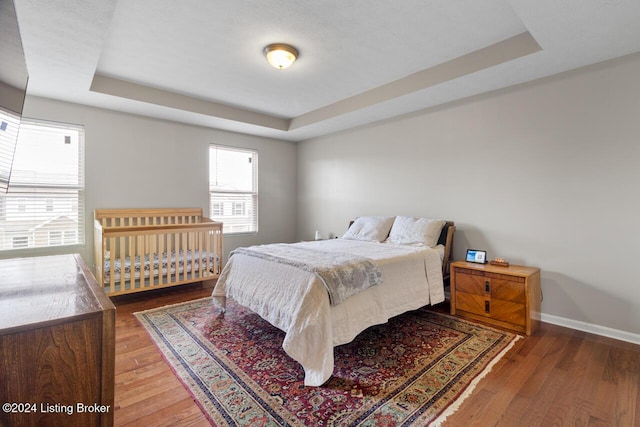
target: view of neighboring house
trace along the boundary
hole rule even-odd
[[[20,195],[0,194],[0,247],[4,249],[15,249],[76,244],[79,243],[77,206],[68,198],[38,198],[36,202]]]

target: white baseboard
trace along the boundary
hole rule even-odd
[[[636,334],[628,332],[588,323],[541,313],[541,321],[565,327],[599,335],[640,345],[640,334]]]

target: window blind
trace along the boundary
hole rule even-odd
[[[224,234],[245,233],[254,233],[258,231],[258,153],[253,150],[235,148],[216,145],[211,145],[210,149],[209,168],[210,217],[215,220],[223,222],[223,230]]]
[[[0,194],[0,250],[8,250],[84,244],[84,130],[81,126],[27,120],[22,120],[7,194]]]

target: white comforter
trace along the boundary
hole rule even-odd
[[[388,319],[404,312],[444,301],[442,270],[443,247],[430,248],[384,243],[334,239],[323,241],[295,243],[302,246],[308,245],[316,249],[351,253],[374,260],[382,269],[383,283],[352,296],[339,305],[330,306],[327,291],[319,278],[313,273],[295,267],[241,254],[235,254],[229,259],[218,280],[212,295],[214,302],[224,307],[227,296],[254,311],[272,324],[285,332],[283,348],[287,354],[302,365],[305,372],[305,386],[320,386],[330,378],[334,369],[333,347],[350,342],[363,330],[375,324],[385,323]]]

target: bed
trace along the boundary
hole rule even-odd
[[[95,276],[107,295],[113,296],[196,282],[202,282],[211,287],[221,270],[222,262],[222,223],[205,218],[201,208],[167,208],[165,209],[99,209],[94,211],[94,242]]]
[[[284,332],[283,348],[287,354],[302,365],[305,373],[305,386],[320,386],[332,376],[334,366],[333,347],[351,342],[360,332],[373,325],[384,323],[389,319],[404,312],[444,301],[444,279],[447,275],[455,227],[454,222],[410,217],[359,217],[341,238],[289,244],[262,245],[234,250],[219,277],[212,294],[213,303],[224,308],[227,297],[252,310]],[[338,280],[338,291],[332,291],[327,284],[334,276],[344,279],[356,278],[359,284],[342,296],[343,281]],[[346,260],[342,265],[331,265],[333,257]]]

